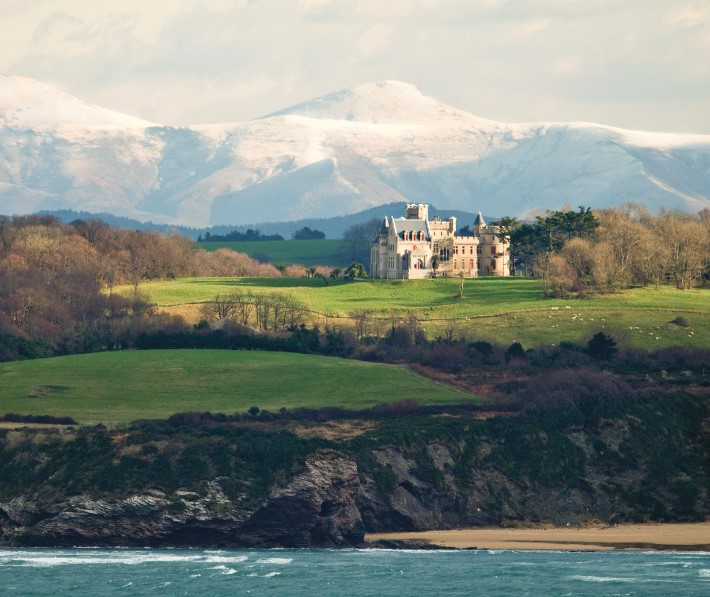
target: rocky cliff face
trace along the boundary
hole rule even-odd
[[[441,529],[485,525],[643,521],[695,521],[710,518],[710,402],[705,391],[629,400],[625,405],[596,403],[588,413],[566,407],[481,421],[469,416],[412,415],[380,420],[362,435],[344,441],[301,436],[267,424],[171,426],[165,423],[112,432],[100,427],[60,433],[40,430],[0,430],[0,544],[39,546],[100,545],[152,546],[323,547],[353,546],[362,543],[365,532]]]
[[[222,487],[223,479],[218,478],[203,483],[200,492],[178,490],[169,495],[155,490],[121,499],[95,499],[88,495],[77,495],[65,501],[41,505],[23,496],[0,504],[0,541],[5,544],[37,546],[75,546],[98,545],[121,546],[183,546],[204,545],[246,547],[254,546],[271,547],[346,546],[362,542],[364,531],[356,500],[359,485],[357,468],[354,462],[336,453],[327,451],[312,455],[306,462],[306,470],[284,485],[272,487],[267,499],[255,509],[247,507],[237,499],[227,497]]]

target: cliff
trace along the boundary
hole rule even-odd
[[[261,504],[250,506],[247,494],[227,497],[222,483],[229,484],[229,479],[219,477],[200,483],[196,491],[181,489],[168,494],[155,488],[123,498],[109,497],[96,498],[89,494],[82,494],[52,502],[36,502],[21,496],[0,504],[0,539],[2,543],[36,546],[78,546],[97,545],[120,546],[186,546],[201,545],[243,547],[258,546],[307,547],[313,545],[335,547],[356,544],[363,540],[363,525],[355,502],[359,485],[355,463],[335,453],[323,452],[309,456],[304,471],[284,485],[275,484]]]
[[[365,532],[441,529],[482,525],[515,525],[540,522],[565,523],[641,521],[698,521],[710,517],[710,401],[705,390],[629,399],[626,403],[595,403],[593,408],[554,407],[510,416],[476,417],[472,414],[438,415],[416,413],[369,422],[353,433],[354,422],[210,423],[204,420],[144,423],[125,430],[108,431],[102,428],[0,430],[0,544],[40,546],[80,545],[349,547],[361,543]],[[341,424],[343,434],[332,433]]]

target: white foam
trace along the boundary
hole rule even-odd
[[[187,553],[183,554],[152,552],[118,551],[109,554],[105,551],[94,553],[83,551],[73,555],[66,555],[66,553],[50,552],[34,553],[28,552],[14,551],[12,552],[3,552],[0,558],[0,566],[19,567],[47,567],[77,565],[137,565],[149,563],[193,562],[233,564],[241,563],[248,560],[248,556],[232,556],[208,555],[200,553]]]
[[[270,578],[282,574],[279,572],[271,572],[264,575],[264,578]]]
[[[289,564],[294,560],[291,558],[265,558],[257,560],[256,564]]]
[[[585,582],[605,583],[608,582],[638,582],[638,579],[629,577],[609,577],[597,576],[577,575],[573,575],[571,578],[575,580],[579,580]]]
[[[248,560],[248,556],[213,556],[208,556],[203,559],[207,563],[224,563],[233,564],[240,563],[244,562]]]

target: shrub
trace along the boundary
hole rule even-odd
[[[592,358],[602,360],[609,359],[617,353],[616,341],[602,332],[598,332],[589,341],[586,351]]]
[[[505,352],[505,360],[507,364],[512,359],[525,359],[525,352],[522,346],[519,342],[513,342]]]

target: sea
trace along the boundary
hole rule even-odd
[[[111,595],[194,596],[283,595],[290,597],[353,596],[523,596],[710,596],[710,552],[586,552],[475,550],[471,551],[427,550],[213,550],[191,549],[76,549],[0,549],[0,596],[28,596],[61,595],[103,597]]]

